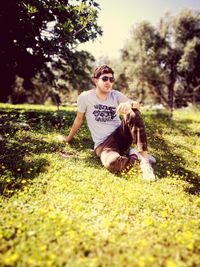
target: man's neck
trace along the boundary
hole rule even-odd
[[[100,100],[105,101],[107,99],[109,91],[108,93],[104,92],[101,92],[100,89],[99,91],[97,87],[96,90],[96,95]]]

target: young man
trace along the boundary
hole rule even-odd
[[[68,136],[64,137],[64,142],[70,142],[86,118],[91,135],[94,142],[94,149],[96,153],[100,158],[103,165],[112,172],[119,172],[133,164],[135,160],[140,161],[140,165],[144,179],[148,181],[155,181],[155,176],[149,160],[156,161],[153,157],[147,153],[147,140],[145,130],[145,126],[139,110],[139,103],[131,100],[120,92],[112,89],[114,81],[114,72],[108,65],[103,65],[94,70],[94,83],[96,87],[95,90],[86,91],[80,94],[78,98],[78,109],[77,114]],[[130,149],[132,143],[137,144],[137,149]],[[123,115],[123,119],[121,122],[119,115]]]

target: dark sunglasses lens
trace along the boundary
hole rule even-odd
[[[102,76],[102,80],[105,81],[103,82],[108,81],[109,77],[105,76],[103,78]]]
[[[102,79],[105,83],[106,81],[110,80],[110,82],[114,82],[114,78],[112,77],[103,76]]]

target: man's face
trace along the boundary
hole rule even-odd
[[[99,78],[95,79],[95,83],[97,88],[103,93],[108,93],[112,88],[114,82],[114,78],[112,74],[113,73],[108,73],[106,74],[102,74]]]

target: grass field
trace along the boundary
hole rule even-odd
[[[60,144],[57,140],[57,136],[68,132],[75,116],[75,108],[61,108],[59,112],[53,107],[26,105],[16,105],[0,104],[0,242],[0,266],[33,267],[59,266],[74,267],[115,267],[200,267],[200,200],[199,196],[200,184],[200,111],[187,109],[175,111],[173,120],[169,120],[166,114],[162,112],[143,112],[148,135],[149,150],[157,159],[155,170],[157,181],[150,183],[146,183],[140,179],[140,171],[138,163],[129,171],[117,175],[109,172],[101,166],[100,162],[93,152],[93,146],[86,125],[82,127],[74,141],[69,145]]]

